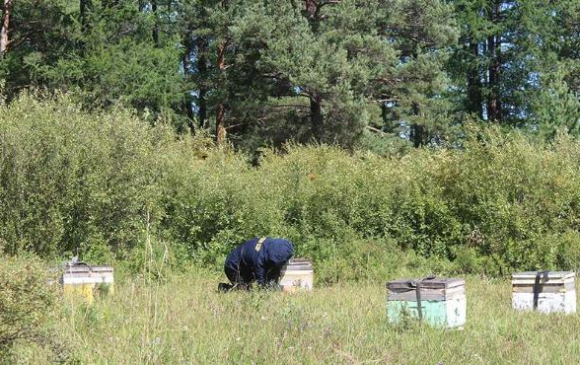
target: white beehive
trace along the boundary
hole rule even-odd
[[[100,288],[106,287],[109,293],[113,293],[114,277],[114,271],[112,267],[106,266],[93,266],[83,263],[68,263],[66,265],[60,281],[63,286],[65,295],[70,295],[79,294],[84,297],[88,302],[92,302],[94,299],[94,291]]]
[[[312,290],[313,286],[313,268],[311,260],[300,258],[295,259],[291,259],[286,267],[282,272],[280,283],[283,287],[283,291],[294,291],[298,289],[308,290]]]
[[[535,271],[533,272],[526,272],[516,273],[512,275],[512,285],[513,289],[512,302],[513,308],[517,310],[536,310],[543,313],[576,313],[575,272],[563,272]]]

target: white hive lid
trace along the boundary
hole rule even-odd
[[[64,269],[65,273],[80,273],[78,274],[85,273],[111,273],[114,271],[113,267],[107,266],[95,266],[83,264],[79,264],[71,265],[67,264]]]
[[[294,259],[290,259],[287,266],[285,271],[304,270],[308,271],[312,271],[313,267],[312,263],[310,259],[302,258],[296,258]]]
[[[575,276],[575,272],[571,271],[528,271],[526,272],[513,273],[512,275],[513,277],[522,278],[536,277],[539,273],[542,276],[546,276],[549,278],[560,278],[571,277]]]
[[[530,271],[526,272],[512,273],[512,284],[535,284],[537,280],[539,283],[546,284],[560,284],[568,282],[574,281],[576,273],[572,271]]]
[[[68,284],[104,283],[113,283],[114,279],[114,271],[113,267],[107,266],[94,266],[83,263],[66,263],[61,279],[61,283]]]

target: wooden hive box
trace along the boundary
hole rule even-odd
[[[313,289],[313,266],[311,260],[302,258],[298,258],[294,259],[291,259],[286,267],[282,271],[280,283],[283,287],[283,290],[287,292],[293,292],[297,290],[306,290],[308,291]]]
[[[114,271],[112,267],[106,266],[93,266],[83,263],[66,263],[64,272],[61,277],[60,282],[63,287],[64,295],[69,297],[81,295],[88,303],[92,303],[94,299],[94,292],[98,290],[112,293],[114,288]]]
[[[512,307],[517,310],[537,310],[542,313],[576,313],[575,273],[570,271],[553,272],[545,271],[533,271],[529,272],[514,273],[512,276]]]
[[[457,278],[430,278],[421,280],[404,279],[387,282],[387,318],[390,323],[398,323],[406,316],[414,317],[434,326],[446,328],[462,328],[466,321],[466,306],[465,281]]]

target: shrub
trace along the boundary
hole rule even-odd
[[[174,136],[170,129],[162,126],[150,128],[129,112],[119,111],[109,114],[86,114],[66,97],[41,102],[30,96],[24,95],[17,101],[0,108],[0,238],[5,252],[14,253],[24,249],[46,256],[89,251],[92,245],[100,245],[104,242],[118,252],[127,251],[137,243],[140,226],[144,226],[147,213],[157,220],[160,212],[155,203],[159,201],[157,184],[162,173],[158,158],[167,144],[173,141]]]
[[[8,361],[13,347],[20,343],[37,343],[50,342],[49,336],[45,333],[47,321],[52,313],[52,308],[56,299],[56,284],[48,285],[50,277],[46,269],[39,260],[29,255],[25,255],[19,258],[3,256],[0,262],[0,360]]]
[[[313,257],[320,268],[342,265],[339,276],[327,281],[358,277],[357,265],[366,265],[350,245],[355,244],[378,257],[387,257],[393,252],[412,250],[425,265],[444,268],[450,259],[458,262],[450,269],[501,275],[517,269],[576,267],[578,259],[575,232],[580,230],[580,141],[562,134],[547,143],[519,132],[467,126],[463,145],[452,148],[424,148],[395,152],[346,151],[330,146],[286,146],[282,154],[264,149],[257,167],[246,153],[214,148],[206,136],[179,136],[162,123],[153,128],[134,114],[123,110],[89,114],[79,109],[65,96],[43,101],[25,95],[8,106],[0,106],[0,247],[6,252],[33,251],[46,257],[73,253],[99,260],[114,257],[135,261],[134,270],[142,266],[144,229],[148,224],[156,242],[163,242],[163,249],[156,253],[172,259],[168,262],[182,261],[185,256],[210,267],[220,266],[229,250],[244,240],[256,236],[288,237],[296,244],[297,255]],[[379,269],[372,275],[382,275]]]

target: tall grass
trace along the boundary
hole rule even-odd
[[[528,364],[575,363],[580,351],[580,344],[576,339],[580,324],[579,316],[515,312],[511,308],[511,289],[508,281],[484,280],[472,277],[467,280],[467,323],[462,331],[437,329],[411,321],[398,325],[387,324],[384,284],[342,284],[293,295],[274,292],[232,293],[224,295],[214,291],[217,278],[206,272],[193,271],[186,274],[174,276],[159,288],[159,299],[156,303],[156,324],[145,339],[143,330],[152,321],[147,290],[132,278],[118,286],[115,296],[103,299],[90,308],[64,307],[68,315],[55,325],[55,336],[67,345],[77,362],[91,364],[222,364],[230,363],[345,364],[395,363],[400,364],[455,364],[524,363]],[[29,359],[33,359],[39,352],[29,351]]]

